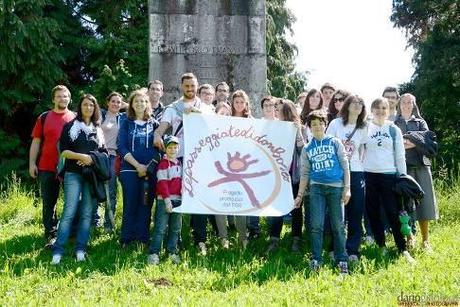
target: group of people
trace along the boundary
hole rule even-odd
[[[251,102],[243,89],[232,92],[226,82],[199,85],[195,74],[185,72],[180,81],[183,97],[166,106],[162,103],[163,85],[158,79],[149,82],[147,88],[133,91],[125,103],[119,93],[111,93],[106,100],[106,109],[101,109],[95,97],[87,93],[80,99],[75,113],[69,110],[71,94],[67,87],[58,84],[52,91],[53,109],[39,115],[33,130],[29,158],[29,173],[34,178],[39,178],[43,209],[43,221],[46,244],[53,249],[52,264],[60,263],[69,236],[73,233],[76,237],[75,253],[77,261],[85,261],[91,225],[97,213],[98,202],[107,201],[103,225],[107,232],[113,232],[118,180],[122,186],[123,209],[119,242],[123,248],[137,241],[149,247],[148,263],[159,264],[163,241],[172,262],[180,263],[178,243],[181,237],[182,216],[172,209],[180,205],[184,130],[183,114],[199,112],[205,115],[235,116],[251,119]],[[429,130],[418,109],[415,97],[408,93],[400,97],[396,88],[386,87],[382,96],[371,103],[371,117],[367,113],[365,102],[358,96],[327,83],[319,90],[313,89],[300,95],[295,103],[287,99],[267,96],[260,101],[264,120],[277,120],[293,122],[297,128],[294,152],[290,172],[295,205],[290,215],[292,219],[292,252],[299,252],[304,227],[311,247],[311,269],[316,270],[321,267],[324,235],[331,236],[333,246],[327,246],[341,273],[348,274],[348,261],[359,261],[361,243],[364,235],[374,239],[383,254],[387,253],[385,232],[391,232],[399,252],[411,263],[415,262],[409,251],[415,244],[415,221],[419,222],[423,248],[430,253],[428,222],[438,218],[438,214],[426,148],[423,132]],[[248,241],[261,235],[259,216],[234,216],[192,214],[190,218],[194,241],[201,254],[207,255],[207,224],[211,223],[224,249],[229,248],[228,228],[236,228],[239,246],[246,248]],[[412,213],[412,234],[406,237],[402,234],[399,216],[405,208],[393,188],[399,176],[411,174],[425,191],[424,198]],[[285,217],[268,217],[269,233],[268,253],[277,249]],[[56,206],[62,180],[64,191],[64,207],[58,224]],[[154,204],[154,227],[151,237],[151,217]]]

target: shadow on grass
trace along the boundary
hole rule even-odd
[[[230,232],[232,247],[228,250],[223,250],[220,245],[220,241],[209,231],[208,255],[204,256],[199,255],[198,250],[194,245],[189,230],[187,219],[184,223],[181,257],[187,264],[187,270],[199,270],[203,268],[216,273],[220,276],[212,286],[213,290],[223,291],[248,283],[263,284],[271,280],[287,281],[299,274],[305,278],[309,278],[312,274],[309,268],[309,247],[305,243],[301,245],[301,250],[298,254],[291,252],[290,248],[292,240],[289,234],[284,235],[280,241],[279,250],[267,255],[268,240],[264,237],[251,241],[244,252],[236,243],[235,234]],[[0,243],[0,267],[8,267],[9,272],[15,276],[23,276],[30,269],[41,267],[54,277],[62,277],[81,269],[78,279],[90,278],[95,271],[108,276],[114,275],[128,268],[142,271],[147,265],[147,247],[139,244],[134,244],[122,249],[118,242],[118,234],[109,235],[93,230],[89,247],[87,261],[83,263],[77,263],[73,254],[75,243],[72,239],[67,245],[65,253],[60,266],[51,266],[51,251],[43,248],[44,242],[41,236],[28,234],[15,237]],[[397,259],[396,252],[392,252],[385,258],[380,257],[377,247],[362,245],[362,255],[366,258],[352,269],[352,274],[367,274],[384,269]],[[325,255],[324,268],[334,268],[334,262]],[[177,267],[178,271],[185,269],[182,267]]]

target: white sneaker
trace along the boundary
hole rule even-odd
[[[349,262],[358,262],[359,260],[359,259],[357,255],[352,254],[352,256],[351,254],[348,258]]]
[[[85,253],[86,252],[81,251],[77,251],[76,254],[76,261],[79,262],[84,262],[86,260]]]
[[[375,242],[374,238],[371,236],[369,235],[364,238],[365,244],[370,245],[374,244]]]
[[[429,242],[427,241],[423,241],[422,246],[423,251],[428,254],[432,254],[433,252],[433,250]]]
[[[154,265],[158,265],[159,263],[159,255],[157,254],[151,254],[149,255],[147,260],[149,264]]]
[[[229,249],[229,240],[225,238],[222,238],[221,242],[222,244],[223,249]]]
[[[206,244],[203,242],[199,242],[198,245],[199,250],[201,255],[204,256],[206,256],[207,252]]]
[[[403,251],[402,254],[405,258],[408,263],[411,264],[416,264],[416,260],[412,257],[408,251],[406,250],[407,251]]]
[[[177,254],[171,254],[169,257],[174,264],[180,264],[181,260],[179,255]]]
[[[63,255],[58,254],[54,254],[52,258],[51,264],[54,265],[58,265],[60,263],[62,256]]]

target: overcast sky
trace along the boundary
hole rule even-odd
[[[369,105],[371,99],[379,97],[384,87],[409,81],[414,71],[411,60],[413,53],[412,49],[406,50],[406,40],[404,34],[401,30],[394,28],[389,18],[391,11],[392,0],[287,0],[287,5],[298,19],[293,27],[294,35],[292,39],[300,50],[296,60],[297,71],[309,71],[308,88],[319,88],[324,82],[331,82],[340,88],[344,88],[362,96]]]

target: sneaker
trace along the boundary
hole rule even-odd
[[[423,243],[422,241],[422,247],[423,251],[429,254],[433,253],[433,250],[429,242],[428,241],[424,241]]]
[[[416,260],[412,257],[408,251],[406,250],[407,251],[403,251],[402,254],[405,258],[408,263],[411,264],[416,264]]]
[[[171,254],[169,257],[174,264],[180,264],[181,262],[180,256],[177,254]]]
[[[206,256],[207,252],[206,244],[203,242],[199,242],[198,244],[198,248],[200,253],[202,256]]]
[[[58,265],[60,263],[62,256],[63,255],[58,254],[54,254],[52,258],[51,264],[54,265]]]
[[[223,238],[222,237],[221,242],[223,249],[229,249],[229,240],[227,238]]]
[[[310,263],[310,268],[311,272],[315,273],[319,271],[320,267],[320,265],[318,261],[316,260],[311,260]]]
[[[267,253],[271,253],[277,250],[279,245],[279,238],[275,237],[272,237],[271,236],[269,245],[267,249]]]
[[[371,236],[369,235],[365,237],[364,240],[365,244],[370,245],[374,244],[375,242],[374,238]]]
[[[348,259],[349,262],[357,262],[359,261],[359,257],[356,255],[353,254],[349,256]]]
[[[49,249],[51,249],[54,244],[56,240],[56,238],[55,237],[52,237],[48,238],[45,244],[44,248]]]
[[[342,261],[338,263],[339,270],[341,275],[346,275],[350,272],[348,270],[348,266],[347,262],[343,261]]]
[[[407,248],[411,250],[414,250],[416,247],[416,239],[414,235],[410,235],[407,240]]]
[[[148,264],[153,265],[158,265],[160,260],[159,259],[159,255],[157,254],[150,254],[147,259],[148,263]]]
[[[84,251],[77,251],[76,254],[76,261],[78,262],[82,262],[86,260],[85,253]]]
[[[300,244],[300,238],[298,237],[293,237],[293,239],[291,247],[292,252],[299,252],[300,248],[299,242]]]

